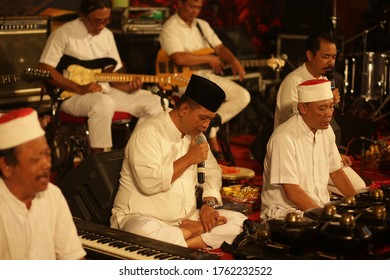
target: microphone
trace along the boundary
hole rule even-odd
[[[330,81],[331,85],[331,89],[332,91],[336,88],[334,76],[334,68],[331,69],[326,72],[326,76],[329,81]],[[335,107],[338,108],[338,104],[335,104]]]
[[[203,161],[197,165],[197,170],[198,184],[203,184],[205,181],[205,171],[204,173],[205,166],[205,162]],[[204,135],[202,134],[198,136],[195,141],[197,145],[207,141]]]
[[[330,69],[330,70],[326,72],[326,76],[329,81],[330,81],[331,85],[331,90],[335,89],[336,88],[335,84],[334,75],[334,69]]]
[[[378,144],[379,142],[375,140],[371,139],[361,136],[357,138],[361,139],[360,140],[368,142],[375,144]]]
[[[152,94],[154,94],[160,97],[161,98],[160,101],[162,107],[165,112],[166,110],[166,106],[164,100],[164,99],[168,99],[167,95],[162,91],[160,89],[158,86],[153,86],[150,90]]]
[[[153,86],[150,90],[152,94],[153,94],[157,95],[161,97],[165,97],[165,95],[160,89],[158,86]]]

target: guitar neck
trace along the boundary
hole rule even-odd
[[[166,78],[163,76],[146,75],[132,74],[110,73],[96,73],[94,76],[95,80],[99,82],[129,82],[133,81],[138,78],[144,83],[159,83],[166,82]]]
[[[11,74],[7,75],[1,75],[0,77],[0,81],[2,84],[6,84],[15,82],[20,79],[19,78],[16,74]]]
[[[245,68],[250,67],[254,67],[267,66],[269,62],[269,59],[260,59],[254,60],[254,59],[252,60],[240,60],[241,65]]]

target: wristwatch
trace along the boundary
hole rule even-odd
[[[214,209],[219,209],[223,207],[219,205],[218,205],[215,199],[208,199],[204,201],[203,200],[203,204],[213,208]]]

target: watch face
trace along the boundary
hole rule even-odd
[[[211,207],[215,206],[216,204],[217,203],[213,200],[207,200],[206,199],[205,204]]]

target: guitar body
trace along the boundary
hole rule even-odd
[[[102,58],[91,60],[81,60],[71,56],[67,55],[63,55],[61,59],[56,68],[60,73],[63,73],[65,69],[66,71],[70,65],[77,65],[90,69],[100,69],[101,71],[112,72],[117,64],[117,63],[114,59],[110,58]]]

